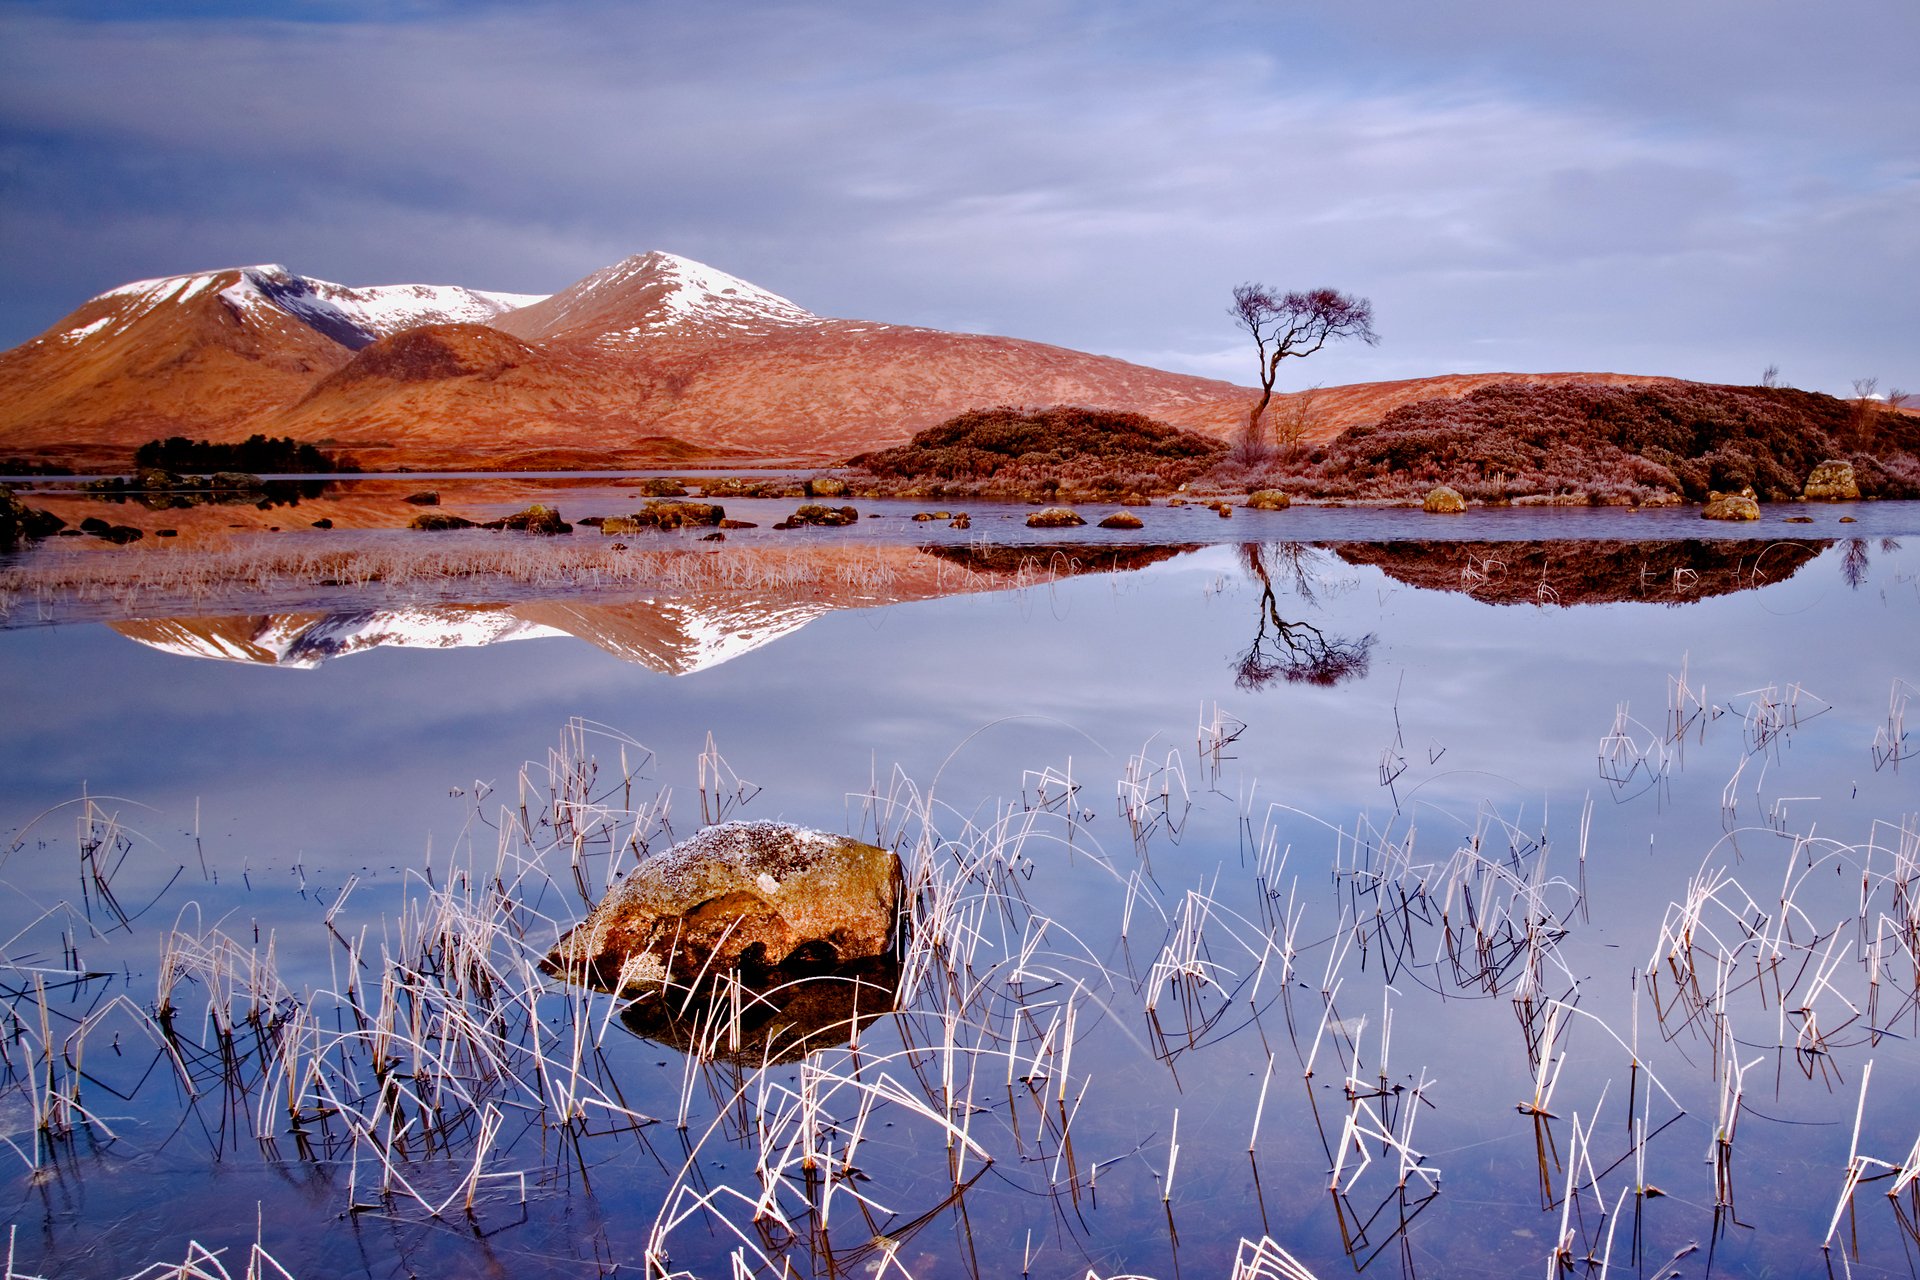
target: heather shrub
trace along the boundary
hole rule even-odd
[[[930,492],[998,492],[1047,498],[1062,494],[1113,495],[1172,491],[1211,468],[1228,450],[1222,442],[1169,426],[1143,415],[1066,406],[1030,411],[1005,406],[967,412],[916,434],[908,444],[855,457],[850,464],[871,476],[884,488],[910,481]]]
[[[1433,399],[1400,406],[1375,423],[1356,426],[1294,463],[1270,469],[1265,481],[1314,497],[1412,499],[1443,482],[1476,501],[1497,503],[1525,499],[1619,503],[1703,499],[1709,491],[1753,487],[1763,498],[1784,499],[1797,495],[1811,469],[1825,456],[1835,456],[1855,414],[1846,402],[1797,389],[1666,383],[1619,387],[1575,383],[1546,386],[1513,383],[1484,387],[1464,397]],[[1884,414],[1875,423],[1882,458],[1916,429],[1909,416]],[[1901,484],[1892,472],[1884,472],[1890,489]]]

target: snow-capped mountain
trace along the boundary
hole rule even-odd
[[[94,297],[38,338],[0,354],[0,454],[91,469],[125,469],[139,444],[170,435],[233,441],[257,433],[323,443],[363,468],[548,469],[786,461],[817,465],[895,443],[965,409],[1002,404],[1078,404],[1145,413],[1176,425],[1224,435],[1245,418],[1245,389],[1020,339],[828,318],[726,272],[667,252],[631,256],[545,298],[437,284],[347,287],[268,264],[139,281]]]
[[[118,315],[91,322],[86,331],[94,333],[110,325],[129,326],[161,306],[184,304],[209,291],[239,316],[254,308],[271,308],[290,315],[353,351],[383,337],[422,325],[445,323],[489,323],[508,312],[542,300],[546,297],[469,289],[461,286],[416,284],[352,287],[295,274],[276,263],[132,282],[99,295],[93,302],[112,299],[122,303]]]
[[[658,251],[631,257],[596,272],[563,291],[502,319],[497,327],[531,341],[575,339],[612,343],[665,334],[684,336],[749,336],[824,323],[821,318],[791,301],[710,266],[668,253]]]

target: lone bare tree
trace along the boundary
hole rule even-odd
[[[1290,357],[1306,357],[1318,351],[1330,340],[1354,338],[1373,346],[1380,340],[1372,325],[1372,308],[1370,300],[1325,288],[1281,294],[1262,284],[1248,282],[1235,288],[1229,314],[1255,341],[1259,360],[1262,395],[1249,416],[1246,438],[1249,442],[1261,441],[1260,423],[1270,401],[1281,360]]]

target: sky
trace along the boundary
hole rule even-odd
[[[1218,0],[1196,15],[1129,0],[838,4],[288,0],[0,2],[0,347],[26,341],[96,293],[132,279],[267,261],[345,285],[426,282],[545,294],[630,254],[661,249],[702,260],[827,315],[1017,336],[1248,384],[1256,359],[1225,311],[1236,284],[1336,288],[1372,299],[1381,344],[1334,346],[1282,370],[1281,389],[1467,371],[1596,370],[1753,384],[1771,364],[1787,384],[1848,395],[1858,377],[1920,391],[1920,7],[1905,0],[1611,0],[1606,5],[1509,0]]]

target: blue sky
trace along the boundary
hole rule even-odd
[[[1200,18],[1129,3],[729,4],[0,3],[0,344],[23,342],[94,293],[133,278],[270,260],[343,284],[430,282],[545,293],[630,253],[662,248],[709,262],[826,314],[1010,334],[1246,382],[1254,370],[1224,311],[1235,283],[1338,287],[1372,298],[1382,345],[1326,351],[1285,371],[1291,386],[1471,370],[1608,369],[1750,383],[1772,362],[1792,384],[1845,393],[1857,376],[1920,389],[1920,75],[1920,7],[1905,3],[1433,3],[1217,3]]]

